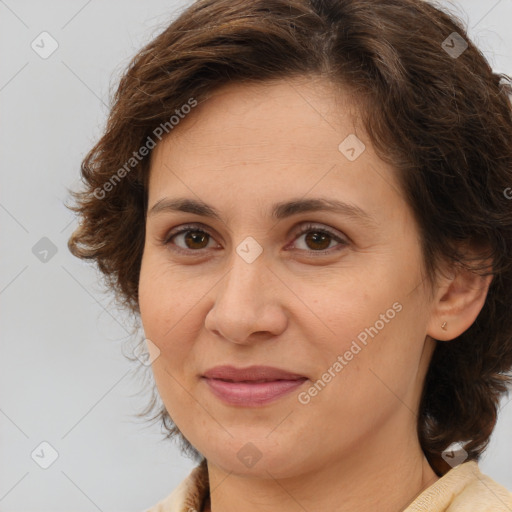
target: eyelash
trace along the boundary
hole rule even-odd
[[[321,233],[329,236],[336,241],[340,243],[340,248],[333,250],[333,248],[320,251],[306,250],[299,250],[302,251],[310,252],[316,256],[320,256],[335,252],[347,246],[349,242],[328,229],[319,226],[315,224],[308,223],[301,228],[298,233],[295,234],[295,239],[309,232]],[[200,253],[204,251],[204,249],[193,250],[191,249],[184,249],[173,244],[171,244],[171,240],[178,235],[188,232],[197,232],[204,233],[213,239],[212,235],[198,224],[192,224],[190,225],[186,225],[170,233],[160,240],[161,244],[169,247],[173,245],[172,250],[182,254]]]

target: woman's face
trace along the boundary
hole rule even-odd
[[[349,99],[321,80],[292,80],[260,85],[229,84],[198,106],[153,151],[149,186],[147,228],[140,278],[140,309],[145,335],[161,351],[152,366],[159,393],[170,415],[183,434],[212,464],[234,473],[284,477],[314,470],[328,464],[391,459],[399,454],[419,452],[416,430],[416,416],[423,380],[433,349],[433,340],[427,336],[431,310],[422,270],[418,229],[401,194],[393,170],[376,156],[368,138],[353,124],[355,109]],[[180,199],[205,203],[219,218],[200,211],[174,210],[169,204]],[[240,369],[263,365],[288,373],[237,373],[208,371],[226,365]],[[312,200],[343,202],[338,210],[318,209]],[[285,207],[293,202],[314,208]],[[187,226],[189,231],[175,235],[177,229]]]

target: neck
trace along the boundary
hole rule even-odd
[[[405,508],[424,490],[439,479],[428,463],[416,439],[412,436],[409,441],[386,445],[379,442],[378,449],[369,442],[341,461],[328,461],[306,471],[298,471],[288,478],[276,479],[271,477],[272,470],[262,470],[258,476],[237,475],[230,471],[225,471],[208,460],[208,469],[211,493],[211,501],[206,506],[205,512],[234,512],[240,510],[242,503],[244,512],[290,512],[300,510],[324,510],[342,512],[357,510],[361,512],[394,512]]]

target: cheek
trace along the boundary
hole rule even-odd
[[[154,255],[149,254],[143,258],[139,282],[139,300],[140,314],[145,336],[155,344],[160,351],[160,356],[152,366],[156,380],[165,379],[167,385],[174,387],[173,375],[181,382],[194,378],[197,372],[197,362],[193,356],[195,341],[199,338],[202,325],[199,315],[204,315],[205,302],[200,301],[211,286],[204,279],[193,285],[186,275]]]
[[[157,340],[169,336],[193,305],[191,289],[187,286],[187,282],[179,277],[180,273],[174,269],[162,263],[155,253],[148,251],[143,256],[139,281],[139,303],[141,320],[147,337],[151,339],[152,335]]]
[[[333,404],[338,403],[330,392],[343,395],[350,388],[350,397],[345,398],[350,402],[353,398],[355,410],[358,400],[369,398],[376,388],[381,399],[386,399],[394,393],[398,396],[403,395],[412,383],[417,371],[422,352],[425,330],[426,310],[420,289],[410,293],[419,278],[415,272],[401,272],[394,266],[390,265],[385,268],[374,268],[359,279],[348,279],[340,284],[325,286],[322,294],[310,295],[312,307],[317,316],[311,315],[311,322],[301,321],[304,328],[304,339],[311,345],[308,353],[316,363],[316,378],[323,380],[318,385],[323,389],[322,382],[326,382],[331,391],[324,396],[325,400],[333,399]],[[381,381],[382,379],[394,392],[389,391]]]
[[[186,423],[189,416],[190,396],[185,390],[192,383],[185,381],[196,373],[189,367],[191,363],[190,352],[193,346],[189,335],[184,333],[193,330],[190,321],[194,301],[189,299],[190,295],[186,290],[186,283],[177,279],[176,272],[172,273],[163,265],[150,255],[145,255],[142,262],[139,283],[139,299],[140,315],[145,337],[157,346],[160,352],[151,367],[158,392],[174,423],[180,428]]]
[[[375,323],[379,333],[390,330],[389,325],[396,322],[397,313],[396,308],[400,309],[403,300],[399,282],[394,282],[388,269],[374,267],[371,271],[367,271],[363,275],[347,270],[345,274],[335,275],[320,286],[309,286],[305,284],[296,288],[297,294],[306,299],[302,305],[303,313],[296,316],[305,332],[305,339],[313,343],[320,352],[331,356],[342,354],[351,347],[352,341],[359,340],[362,344],[370,339],[371,334],[375,334]]]
[[[163,322],[165,322],[168,315],[162,315],[164,305],[167,301],[167,297],[162,297],[164,290],[161,285],[162,284],[158,278],[150,259],[144,255],[142,262],[139,280],[139,288],[138,297],[141,321],[143,326],[146,337],[156,342],[157,333],[161,331]]]

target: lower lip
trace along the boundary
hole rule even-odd
[[[299,387],[307,380],[306,378],[294,380],[279,380],[267,382],[254,383],[246,382],[230,382],[217,379],[204,378],[213,394],[225,402],[231,405],[252,406],[264,405],[274,401],[281,397],[290,393]]]

